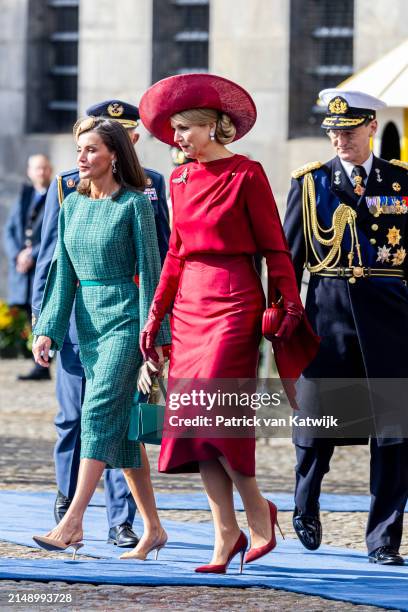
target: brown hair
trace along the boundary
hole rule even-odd
[[[119,183],[120,187],[118,194],[124,189],[138,190],[143,191],[146,187],[146,178],[126,129],[117,121],[108,119],[93,117],[88,117],[78,122],[74,125],[74,133],[77,141],[80,134],[90,131],[94,132],[98,134],[109,151],[116,153],[116,167],[115,180]],[[90,180],[81,180],[78,185],[77,190],[80,194],[90,195]]]
[[[184,121],[194,125],[205,125],[216,122],[215,139],[221,144],[225,145],[230,143],[234,140],[236,133],[236,128],[229,116],[214,109],[206,108],[199,108],[195,109],[189,109],[176,114],[172,116],[172,119]]]

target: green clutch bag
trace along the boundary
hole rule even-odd
[[[165,406],[157,403],[148,403],[156,393],[157,389],[154,384],[149,398],[146,394],[138,392],[134,396],[131,408],[131,414],[128,437],[129,440],[138,441],[150,444],[161,445],[165,411]],[[164,397],[166,397],[166,390],[160,377],[158,381],[160,389]]]

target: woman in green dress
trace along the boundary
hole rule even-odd
[[[71,545],[75,551],[81,546],[83,516],[105,467],[122,468],[144,523],[144,533],[137,546],[127,557],[145,559],[148,552],[161,549],[168,539],[158,517],[150,476],[149,462],[143,445],[127,439],[132,399],[136,391],[138,370],[142,363],[142,356],[138,348],[140,330],[145,323],[160,273],[160,259],[152,207],[143,192],[146,179],[125,129],[118,122],[97,118],[86,118],[74,127],[78,150],[78,164],[81,181],[77,191],[65,198],[60,212],[58,242],[47,280],[40,316],[34,330],[36,337],[33,350],[37,363],[48,367],[49,349],[61,349],[74,302],[81,358],[87,381],[81,421],[81,457],[77,489],[71,505],[62,521],[45,536],[35,536],[35,542],[49,550],[64,550]],[[159,347],[170,342],[170,333],[167,321],[162,327],[157,343]],[[136,272],[139,276],[139,288],[132,279]]]

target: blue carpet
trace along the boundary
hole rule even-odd
[[[156,493],[157,507],[162,510],[209,510],[207,499],[204,493]],[[320,499],[321,510],[335,512],[368,512],[371,498],[367,495],[350,495],[327,493],[322,493]],[[7,503],[13,506],[19,504],[21,499],[29,496],[33,501],[37,499],[47,504],[53,504],[55,497],[55,492],[35,492],[2,490],[0,494],[0,504]],[[292,493],[265,493],[266,497],[274,501],[281,511],[292,511],[294,505]],[[97,492],[92,499],[91,504],[95,506],[104,506],[105,502],[103,493]],[[235,506],[237,510],[244,510],[239,496],[235,495]],[[408,505],[405,511],[408,512]]]
[[[88,509],[85,520],[85,545],[81,552],[89,556],[99,556],[99,560],[80,560],[73,562],[62,556],[58,559],[26,559],[0,558],[0,579],[21,580],[79,582],[101,584],[149,585],[198,585],[236,587],[243,588],[253,586],[274,588],[360,604],[368,604],[408,611],[408,567],[380,567],[368,564],[365,554],[355,551],[327,546],[323,546],[316,552],[306,551],[296,539],[279,540],[277,549],[259,561],[246,567],[242,577],[237,572],[237,561],[233,562],[226,576],[201,576],[193,572],[194,566],[207,562],[211,556],[212,526],[207,523],[196,524],[171,521],[164,522],[169,538],[169,545],[160,552],[159,561],[119,561],[118,556],[123,552],[105,543],[107,527],[104,508],[97,505]],[[45,533],[52,525],[52,515],[53,495],[18,492],[0,491],[0,539],[25,545],[36,546],[30,536]],[[141,532],[141,523],[136,519],[135,530]]]

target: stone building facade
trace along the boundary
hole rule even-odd
[[[335,85],[397,45],[406,38],[407,0],[226,0],[121,0],[115,4],[108,0],[0,0],[0,98],[3,120],[0,125],[0,229],[24,177],[27,155],[40,151],[50,155],[56,172],[75,166],[75,148],[70,130],[74,118],[82,114],[88,105],[112,97],[137,102],[144,91],[156,79],[180,71],[208,70],[239,82],[252,93],[258,108],[258,120],[251,133],[232,148],[263,162],[282,212],[292,169],[308,161],[328,158],[331,154],[328,140],[318,131],[319,111],[314,102],[318,89]],[[141,127],[142,138],[137,148],[143,164],[169,174],[171,163],[168,147],[152,139]],[[0,296],[5,294],[5,256],[0,244]]]

